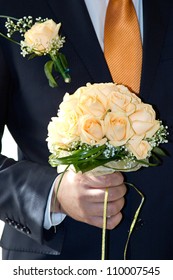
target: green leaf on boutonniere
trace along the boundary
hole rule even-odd
[[[70,83],[71,79],[70,75],[69,74],[69,70],[67,61],[65,57],[62,53],[58,53],[56,56],[52,56],[51,54],[52,61],[54,62],[54,67],[55,71],[59,72],[63,78],[65,83]]]
[[[57,87],[57,84],[52,74],[53,66],[54,66],[54,62],[52,60],[48,61],[46,64],[45,62],[44,71],[46,76],[49,82],[49,85],[52,87]]]
[[[69,69],[68,68],[68,63],[66,58],[64,54],[60,53],[59,54],[59,58],[61,62],[63,67],[64,67],[64,70],[65,68],[67,73]]]
[[[28,60],[30,60],[36,57],[37,55],[35,53],[31,54],[28,58]]]

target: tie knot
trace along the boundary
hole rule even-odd
[[[131,0],[109,0],[109,3],[107,8],[106,17],[106,21],[111,21],[113,17],[116,22],[119,18],[123,18],[127,21],[131,19],[133,14],[136,13],[134,8],[133,1]]]
[[[130,7],[131,6],[133,6],[133,1],[131,0],[109,0],[108,7],[107,9],[112,8],[110,9],[114,8],[113,9],[117,7],[121,7],[122,9],[126,9]]]

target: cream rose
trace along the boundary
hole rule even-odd
[[[107,100],[106,96],[102,93],[103,92],[96,87],[98,86],[89,86],[84,89],[81,95],[80,93],[78,105],[82,113],[87,115],[88,114],[93,115],[93,116],[101,119],[102,118],[103,118],[106,113],[107,109]]]
[[[141,103],[141,99],[134,93],[129,90],[126,86],[119,84],[117,84],[117,88],[120,93],[124,95],[129,96],[131,98],[131,102],[134,104],[138,104]]]
[[[119,111],[124,112],[128,115],[132,114],[136,109],[136,104],[137,104],[141,103],[140,102],[140,99],[138,99],[139,101],[138,103],[136,99],[133,100],[133,96],[131,96],[128,94],[117,91],[112,91],[108,96],[108,106],[112,112],[116,112]]]
[[[143,135],[143,137],[147,138],[151,138],[156,132],[159,128],[160,127],[160,123],[157,119],[156,121],[156,115],[151,105],[142,103],[137,105],[136,110],[133,114],[129,116],[131,123],[132,127],[134,131],[137,135]]]
[[[33,51],[37,54],[49,53],[51,45],[53,39],[58,39],[59,37],[59,35],[58,35],[61,24],[62,23],[57,24],[52,20],[51,19],[40,23],[38,22],[33,25],[24,35],[25,40],[24,41],[25,45],[33,49]]]
[[[49,123],[48,128],[48,137],[47,139],[48,143],[48,147],[50,150],[52,152],[58,148],[67,148],[74,142],[79,140],[79,136],[77,132],[78,130],[78,117],[74,112],[70,112],[72,113],[68,115],[68,117],[61,118],[57,117],[53,117],[51,122]]]
[[[146,159],[149,155],[149,154],[152,149],[152,148],[148,142],[142,139],[144,138],[140,136],[135,136],[133,137],[129,140],[127,145],[127,149],[134,154],[135,157],[139,160]]]
[[[93,84],[87,83],[87,87],[88,87],[93,90],[96,88],[103,93],[106,97],[107,99],[107,97],[109,94],[109,93],[114,91],[117,90],[117,84],[115,83],[111,83],[111,82],[109,83],[97,83]]]
[[[64,116],[70,114],[71,112],[72,111],[79,116],[83,114],[82,113],[78,105],[78,99],[76,95],[75,94],[71,95],[67,93],[64,95],[63,102],[60,104],[58,112],[58,116]]]
[[[81,142],[86,143],[90,145],[94,145],[96,144],[103,145],[106,141],[107,139],[103,136],[105,136],[105,130],[103,121],[99,120],[99,119],[94,117],[90,115],[86,115],[82,117],[81,116],[79,123],[79,130],[78,132],[80,136]]]
[[[109,141],[113,146],[120,146],[126,144],[126,143],[131,136],[132,138],[133,133],[128,116],[125,115],[127,114],[119,113],[115,113],[109,112],[111,113],[107,113],[107,114],[104,121],[105,127],[105,134]]]

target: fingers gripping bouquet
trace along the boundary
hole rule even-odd
[[[118,170],[124,172],[135,171],[142,167],[152,166],[158,164],[159,156],[164,155],[163,151],[158,147],[162,143],[166,143],[167,127],[164,127],[161,121],[156,119],[156,114],[151,105],[142,102],[140,98],[133,93],[125,86],[113,83],[88,84],[85,86],[81,87],[71,95],[66,93],[62,103],[60,104],[57,116],[52,118],[48,126],[48,147],[51,154],[48,160],[52,166],[58,168],[58,172],[64,172],[70,168],[75,172],[90,172],[96,176],[111,173]],[[105,228],[106,218],[106,202],[105,205],[105,210],[103,214],[103,228]],[[104,253],[103,242],[102,244],[102,260]],[[132,228],[134,225],[136,218],[134,218]],[[137,211],[136,216],[139,212],[141,205]],[[106,191],[104,196],[106,201]],[[103,232],[103,239],[105,238]]]

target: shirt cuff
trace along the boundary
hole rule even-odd
[[[55,181],[54,181],[51,188],[47,202],[46,210],[45,211],[43,227],[47,230],[48,230],[53,226],[59,225],[64,219],[65,219],[66,215],[62,213],[51,213],[51,206],[52,196],[55,184]]]

